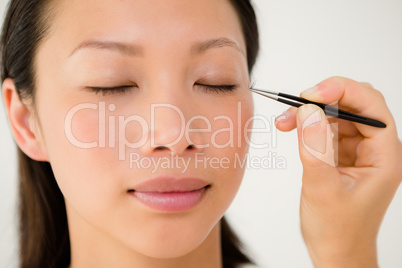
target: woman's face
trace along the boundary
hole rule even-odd
[[[83,237],[96,237],[95,243],[107,241],[148,256],[162,258],[181,256],[190,252],[202,244],[219,221],[237,192],[244,172],[244,158],[248,148],[246,122],[252,115],[252,98],[247,89],[249,83],[245,43],[238,18],[229,1],[208,0],[138,1],[89,0],[85,1],[65,1],[57,6],[49,34],[39,48],[36,59],[37,69],[36,116],[48,159],[51,164],[58,184],[65,198],[71,233],[81,232]]]

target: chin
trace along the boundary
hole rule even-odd
[[[217,232],[219,220],[209,223],[204,222],[203,224],[190,222],[180,223],[160,223],[161,227],[153,231],[149,228],[146,236],[141,236],[141,238],[136,240],[135,245],[131,245],[131,248],[145,256],[158,259],[169,259],[183,257],[195,251],[199,248],[204,246],[209,247],[213,246],[213,241],[221,241],[212,238],[220,234]]]

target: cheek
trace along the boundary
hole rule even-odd
[[[253,104],[251,96],[247,94],[235,102],[228,102],[228,104],[216,107],[216,114],[225,115],[218,120],[214,120],[211,138],[211,146],[207,153],[210,157],[209,164],[210,171],[214,173],[215,182],[221,189],[222,200],[229,205],[237,191],[242,179],[246,165],[246,159],[249,145],[250,135],[250,131],[246,131],[251,128],[250,123],[246,130],[247,122],[253,115]]]
[[[99,140],[99,129],[102,129],[106,126],[102,126],[101,121],[103,121],[98,111],[98,104],[87,104],[86,107],[81,106],[77,105],[77,108],[73,108],[67,113],[64,125],[64,128],[66,135],[67,140],[73,145],[79,148],[92,147],[97,147]]]
[[[236,101],[231,101],[226,104],[222,104],[216,107],[212,107],[209,109],[214,110],[215,115],[211,121],[212,125],[211,146],[217,153],[230,156],[234,153],[241,155],[245,154],[248,149],[252,126],[251,121],[253,114],[253,104],[251,95],[247,94],[243,94],[246,95]]]
[[[97,103],[88,103],[84,104],[73,105],[68,108],[56,104],[39,112],[45,144],[56,180],[67,202],[71,203],[75,207],[94,213],[103,207],[106,208],[111,206],[118,195],[122,194],[123,182],[119,175],[116,171],[121,163],[116,161],[118,157],[117,148],[109,147],[102,148],[102,140],[108,140],[108,131],[104,131],[108,127],[101,122],[104,122],[103,117],[109,117],[110,113],[103,113],[102,106]],[[49,110],[53,112],[46,112]]]
[[[130,111],[125,111],[116,107],[113,103],[100,102],[96,104],[81,104],[69,110],[64,121],[64,126],[66,137],[71,144],[81,148],[114,148],[118,147],[119,142],[128,142],[132,143],[139,142],[144,136],[143,131],[148,130],[147,123],[145,118],[136,114],[131,114]]]

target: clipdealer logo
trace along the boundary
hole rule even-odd
[[[204,144],[197,144],[197,148],[207,148],[211,146],[220,149],[228,147],[240,147],[244,146],[243,139],[247,146],[258,149],[270,148],[276,148],[277,144],[277,131],[273,124],[265,117],[260,115],[255,115],[247,119],[242,130],[242,125],[233,123],[234,119],[226,115],[222,115],[216,116],[211,120],[202,115],[197,115],[192,117],[186,121],[183,112],[177,107],[171,104],[161,103],[150,105],[150,118],[149,122],[143,117],[137,114],[133,114],[128,116],[120,115],[107,115],[107,112],[114,112],[117,108],[115,104],[110,104],[106,107],[106,102],[101,102],[97,103],[82,103],[75,106],[70,109],[65,116],[64,129],[65,135],[68,141],[73,145],[81,149],[104,148],[118,148],[118,160],[125,161],[128,155],[127,150],[140,148],[150,142],[151,147],[156,147],[162,145],[155,142],[155,134],[153,130],[158,129],[155,118],[157,111],[163,109],[168,109],[177,114],[180,121],[180,132],[175,139],[168,144],[161,144],[166,147],[173,146],[184,138],[190,144],[194,144],[190,137],[190,133],[208,133],[211,139]],[[74,133],[73,128],[74,117],[83,110],[92,110],[98,113],[98,127],[97,139],[89,142],[80,140]],[[134,124],[138,127],[139,131],[138,139],[134,141],[129,141],[126,136],[126,130],[128,126]],[[260,143],[250,141],[251,131],[254,135],[260,133],[265,135],[264,140]],[[241,102],[237,102],[237,110],[236,121],[241,122],[242,109]],[[224,121],[228,127],[213,130],[213,124],[219,121]],[[191,128],[191,124],[197,120],[203,121],[206,127],[202,128]],[[228,138],[223,142],[219,139],[219,135],[224,135]],[[271,122],[275,122],[273,116]],[[261,127],[255,127],[258,123]]]

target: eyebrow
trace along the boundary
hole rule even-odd
[[[192,47],[192,52],[199,54],[205,53],[207,50],[215,48],[228,47],[232,47],[239,51],[241,54],[245,55],[244,51],[243,51],[238,43],[228,38],[216,38],[218,39],[213,39],[194,44]]]
[[[87,40],[82,42],[71,52],[70,57],[79,50],[86,48],[110,50],[119,52],[119,53],[127,55],[134,56],[143,54],[143,48],[140,46],[127,43],[108,41],[91,40]]]
[[[128,43],[109,41],[87,40],[82,42],[70,53],[70,57],[79,50],[87,48],[105,50],[109,50],[116,51],[122,54],[132,56],[144,55],[144,47],[137,45]],[[218,38],[216,39],[212,39],[196,43],[191,48],[192,53],[197,54],[201,54],[205,53],[209,49],[225,47],[230,47],[234,48],[238,51],[245,56],[245,54],[238,43],[228,38]]]

